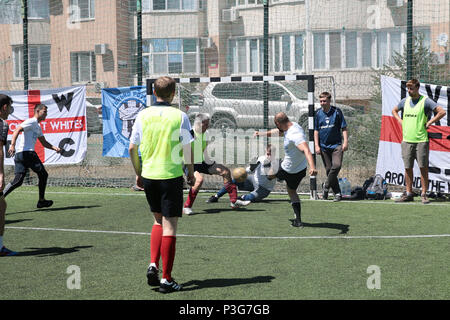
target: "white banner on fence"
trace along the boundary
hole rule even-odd
[[[392,115],[392,109],[397,106],[401,99],[408,95],[406,88],[406,82],[391,77],[381,76],[382,96],[382,119],[376,173],[380,174],[386,179],[387,183],[397,185],[405,185],[405,171],[401,153],[402,129],[399,123]],[[425,84],[421,84],[419,93],[432,99],[447,112],[446,116],[440,120],[439,124],[432,125],[428,131],[430,140],[429,191],[445,193],[449,193],[450,187],[450,125],[449,121],[450,95],[450,88],[448,87]],[[420,171],[415,161],[413,188],[421,188]]]
[[[42,162],[46,164],[75,164],[80,162],[84,159],[87,149],[86,103],[86,90],[85,86],[44,90],[10,91],[0,92],[10,96],[13,100],[13,111],[9,116],[7,120],[9,124],[8,142],[7,146],[8,148],[13,132],[20,123],[29,118],[33,117],[35,105],[40,103],[45,104],[48,108],[47,118],[39,124],[47,141],[56,146],[64,150],[59,154],[49,149],[44,148],[37,139],[35,150]],[[14,165],[14,160],[6,153],[5,165]]]

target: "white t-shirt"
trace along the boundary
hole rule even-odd
[[[35,145],[37,138],[42,137],[43,133],[41,128],[38,122],[37,118],[33,117],[24,121],[20,125],[23,129],[23,133],[18,136],[15,149],[17,153],[25,151],[35,151]]]
[[[284,159],[281,164],[282,169],[289,173],[297,173],[303,170],[307,167],[307,161],[304,153],[297,148],[298,145],[306,141],[304,132],[301,126],[293,122],[291,127],[284,133],[284,149],[285,155]]]
[[[180,142],[184,145],[191,143],[194,139],[191,133],[192,129],[189,119],[186,113],[182,112],[182,117],[180,129]],[[137,115],[130,138],[130,143],[137,145],[141,144],[142,134],[143,134],[140,113],[146,109],[144,109]],[[154,107],[160,107],[162,108],[167,106],[151,106]]]
[[[259,163],[254,172],[253,179],[255,189],[256,189],[260,186],[261,186],[268,190],[272,191],[276,183],[276,179],[269,180],[268,178],[268,174],[271,167],[271,163],[269,159],[264,155],[265,156],[260,156],[257,160]]]

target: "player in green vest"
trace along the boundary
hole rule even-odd
[[[402,126],[403,140],[401,144],[402,156],[404,162],[405,170],[406,193],[395,202],[404,202],[413,201],[413,192],[412,188],[413,182],[413,174],[414,160],[416,160],[420,169],[421,177],[421,200],[424,205],[430,202],[427,196],[428,186],[429,146],[428,134],[427,129],[434,123],[438,122],[446,114],[443,108],[439,106],[431,99],[419,94],[420,82],[416,79],[410,79],[406,85],[408,90],[409,96],[401,100],[398,106],[394,107],[392,114]],[[398,114],[402,112],[402,117]]]
[[[171,276],[175,255],[176,233],[178,218],[182,216],[183,200],[183,161],[187,169],[187,183],[192,186],[195,182],[191,144],[193,140],[192,131],[187,115],[178,109],[170,106],[175,94],[175,80],[169,77],[160,77],[154,83],[154,94],[157,98],[156,103],[140,112],[135,121],[130,139],[129,153],[136,175],[142,179],[147,200],[151,211],[154,215],[154,222],[151,233],[150,246],[150,264],[147,271],[147,283],[152,286],[159,286],[160,293],[166,293],[183,289]],[[159,281],[159,261],[161,257],[163,268],[162,277]],[[140,150],[142,163],[139,159],[138,150]]]
[[[207,157],[207,151],[206,153],[207,143],[205,135],[206,130],[209,128],[210,120],[208,115],[201,113],[196,115],[194,122],[194,126],[195,140],[193,144],[194,152],[194,173],[196,181],[194,185],[190,188],[188,196],[183,209],[183,213],[187,215],[193,214],[192,206],[203,183],[203,174],[212,175],[220,175],[223,179],[224,186],[229,195],[231,208],[235,209],[250,204],[250,201],[246,201],[238,199],[237,194],[237,186],[233,183],[230,170],[222,164],[219,164]]]

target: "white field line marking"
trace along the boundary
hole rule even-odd
[[[450,234],[432,235],[411,235],[395,236],[397,235],[389,236],[277,236],[279,237],[273,236],[230,236],[208,235],[195,235],[177,234],[178,237],[205,238],[228,239],[301,239],[301,240],[306,239],[391,239],[414,238],[433,238],[450,237]],[[152,233],[142,232],[116,231],[90,230],[74,229],[47,228],[29,227],[16,227],[8,226],[7,229],[25,230],[48,231],[73,232],[86,233],[99,233],[114,234],[137,235],[149,235]]]
[[[68,192],[60,191],[62,192],[54,191],[46,191],[46,194],[56,194],[79,195],[91,195],[114,196],[145,196],[145,192],[136,192],[136,194],[130,193],[107,193],[83,192]],[[400,205],[422,205],[420,201],[401,203],[395,203],[390,200],[380,201],[382,200],[363,200],[347,201],[343,200],[341,203],[349,204],[350,203],[365,203],[370,204],[393,205],[391,204]],[[431,203],[426,205],[426,207],[431,206],[450,206],[450,202],[446,203],[438,202],[440,203]],[[311,201],[320,202],[333,203],[332,201],[324,200],[301,199],[302,202],[307,202]],[[287,194],[285,198],[272,198],[269,200],[284,200],[289,201]],[[37,191],[18,191],[22,193],[30,193],[37,194]],[[196,198],[206,199],[210,197],[210,196],[203,195]],[[306,194],[298,193],[301,195],[308,195]],[[229,197],[226,194],[225,197]],[[224,201],[228,201],[225,198]]]

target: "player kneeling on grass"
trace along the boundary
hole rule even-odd
[[[188,197],[184,205],[183,213],[187,215],[193,214],[192,207],[203,182],[203,174],[214,175],[220,175],[223,179],[224,187],[230,198],[230,205],[233,209],[239,207],[248,205],[250,202],[237,199],[237,190],[236,186],[232,181],[230,170],[222,164],[218,164],[210,159],[207,158],[206,148],[207,146],[207,142],[205,138],[205,133],[209,126],[209,117],[205,114],[200,113],[195,117],[194,124],[194,128],[195,140],[193,144],[194,162],[194,173],[196,181],[189,191]]]
[[[175,94],[175,80],[169,77],[159,77],[154,84],[154,93],[157,99],[153,105],[141,111],[137,116],[130,139],[129,153],[136,175],[142,178],[147,201],[154,216],[154,222],[151,233],[150,248],[150,264],[147,270],[147,283],[152,286],[159,286],[159,292],[164,293],[181,290],[182,286],[175,282],[171,274],[175,257],[176,241],[176,234],[178,218],[182,216],[183,198],[183,169],[180,152],[180,142],[182,146],[184,162],[187,168],[187,183],[192,186],[195,182],[191,152],[191,143],[193,139],[191,128],[187,115],[178,109],[170,106]],[[159,262],[162,258],[163,272],[161,281],[159,281]],[[141,151],[142,164],[139,160],[138,150]]]
[[[240,200],[247,201],[256,202],[260,201],[269,196],[276,183],[275,176],[269,177],[269,175],[274,169],[273,167],[279,163],[273,161],[272,156],[275,150],[273,146],[269,144],[266,148],[266,154],[257,158],[256,163],[250,165],[247,169],[240,167],[233,170],[233,183],[235,183],[238,189],[244,191],[249,191],[250,193],[240,196]],[[218,199],[225,194],[226,189],[222,188],[217,194],[210,197],[206,202],[211,203],[218,202]],[[240,172],[239,170],[244,171],[244,173]]]
[[[302,227],[301,216],[301,204],[296,190],[301,181],[306,175],[307,164],[309,164],[309,172],[310,176],[316,176],[317,172],[311,152],[305,138],[304,132],[301,126],[297,123],[291,122],[288,117],[283,111],[275,115],[274,121],[277,128],[264,132],[255,131],[255,136],[284,136],[284,148],[285,156],[278,171],[275,176],[279,179],[286,181],[286,186],[295,215],[295,219],[291,220],[293,227]]]

